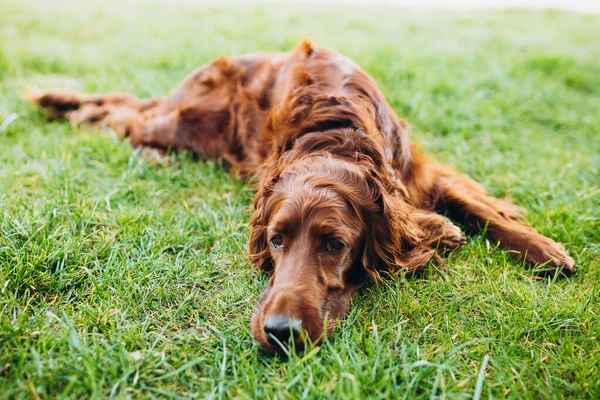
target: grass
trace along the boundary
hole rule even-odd
[[[190,2],[57,2],[0,0],[0,398],[196,397],[238,398],[565,398],[600,398],[600,113],[600,17],[553,11],[411,11],[398,8],[283,5],[201,4]],[[250,265],[245,255],[251,188],[234,180],[217,161],[199,162],[187,153],[178,155],[178,162],[166,168],[150,164],[128,145],[109,135],[48,120],[19,97],[24,87],[65,85],[92,92],[119,90],[145,97],[165,94],[191,70],[219,55],[258,51],[286,51],[305,36],[347,54],[374,76],[393,108],[413,124],[412,138],[441,161],[450,163],[482,182],[493,194],[509,196],[529,210],[529,219],[542,233],[564,243],[578,263],[578,275],[564,280],[540,279],[494,244],[478,236],[471,237],[465,248],[451,255],[443,268],[430,267],[422,277],[390,279],[380,286],[368,286],[353,301],[349,317],[326,343],[285,359],[265,354],[252,342],[249,323],[252,307],[268,280]]]

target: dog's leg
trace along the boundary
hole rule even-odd
[[[28,100],[47,110],[52,118],[66,118],[76,125],[82,124],[96,129],[111,128],[119,138],[129,137],[134,147],[146,147],[161,151],[186,149],[208,158],[220,158],[227,149],[227,141],[231,135],[233,115],[232,104],[239,97],[237,67],[228,59],[222,57],[209,64],[199,68],[188,76],[182,83],[169,94],[161,98],[149,100],[140,100],[129,94],[115,93],[100,95],[88,95],[65,89],[55,89],[43,91],[33,91],[26,96]]]
[[[173,150],[187,149],[207,158],[216,158],[221,156],[226,147],[231,117],[229,110],[230,95],[221,88],[216,88],[221,90],[206,91],[193,100],[182,99],[178,102],[173,100],[171,95],[164,98],[164,103],[159,100],[140,101],[132,96],[122,94],[88,95],[66,90],[50,90],[30,96],[30,100],[47,109],[53,118],[67,118],[74,125],[82,124],[97,129],[111,128],[119,138],[129,137],[131,144],[135,147],[147,147],[152,149]]]
[[[62,89],[39,90],[30,90],[25,96],[26,99],[49,111],[53,118],[60,118],[65,117],[68,112],[78,109],[87,105],[101,106],[110,104],[115,105],[119,104],[130,106],[136,108],[141,108],[143,102],[131,95],[122,93],[110,93],[102,95],[89,95],[81,93],[68,89]]]
[[[504,200],[491,197],[478,183],[465,176],[455,175],[440,179],[439,186],[443,206],[453,215],[479,230],[485,230],[488,237],[505,247],[514,251],[517,256],[534,265],[546,265],[553,270],[562,269],[568,273],[575,272],[575,262],[569,255],[562,244],[542,235],[526,223],[521,214],[516,211],[516,207]]]
[[[427,235],[433,238],[438,238],[436,242],[431,243],[432,247],[436,248],[438,253],[442,253],[453,250],[460,247],[466,243],[466,237],[459,227],[454,224],[451,220],[444,216],[433,212],[421,210],[415,210],[412,216],[417,224],[425,231]]]
[[[150,111],[161,100],[157,99],[142,101],[129,94],[115,93],[100,95],[88,95],[65,89],[52,89],[43,91],[35,91],[28,94],[27,99],[32,102],[47,110],[52,118],[66,118],[71,121],[73,125],[83,124],[96,129],[111,128],[119,138],[129,136],[134,127],[142,126],[144,119],[144,114]]]
[[[490,239],[513,251],[513,254],[533,265],[543,265],[549,268],[551,273],[560,270],[569,273],[575,272],[575,263],[562,244],[540,234],[526,222],[518,207],[505,200],[491,197],[482,186],[471,178],[457,173],[450,168],[430,162],[413,148],[411,171],[405,176],[408,189],[416,205],[420,208],[446,210],[452,218],[460,222],[465,222],[474,229],[484,231]]]

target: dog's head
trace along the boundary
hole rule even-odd
[[[352,295],[361,281],[367,277],[379,278],[379,272],[392,266],[413,267],[422,260],[415,245],[419,228],[411,222],[405,193],[396,193],[403,188],[392,182],[383,169],[385,164],[376,144],[362,133],[345,130],[311,133],[297,140],[292,149],[284,153],[266,174],[255,198],[255,211],[252,217],[249,250],[252,261],[272,275],[268,287],[258,301],[252,319],[252,333],[260,344],[274,351],[291,342],[301,349],[304,336],[316,343],[332,331],[336,321],[347,313]]]

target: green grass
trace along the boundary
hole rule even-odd
[[[115,397],[366,398],[474,398],[600,398],[600,17],[550,11],[414,11],[392,8],[360,7],[257,5],[201,5],[190,2],[89,2],[0,0],[0,398]],[[413,124],[412,138],[439,160],[450,163],[482,182],[494,195],[507,195],[528,209],[530,221],[544,234],[564,243],[579,265],[577,276],[562,280],[538,279],[501,249],[479,236],[471,237],[465,248],[450,255],[444,268],[429,267],[423,277],[390,279],[380,286],[369,285],[354,299],[348,318],[326,343],[285,359],[264,354],[252,341],[248,322],[255,302],[268,279],[252,267],[245,256],[251,187],[235,181],[217,161],[201,162],[184,153],[172,167],[157,167],[111,135],[46,120],[44,115],[19,99],[24,87],[66,85],[92,92],[119,90],[146,97],[164,94],[195,68],[222,53],[228,55],[254,51],[286,51],[305,36],[350,56],[376,79],[393,108]]]

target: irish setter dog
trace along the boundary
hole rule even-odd
[[[361,282],[399,271],[413,272],[432,262],[440,262],[440,254],[465,244],[465,235],[441,212],[475,229],[483,229],[487,236],[530,264],[540,265],[550,271],[574,272],[574,262],[562,245],[530,228],[512,203],[489,196],[481,185],[446,166],[432,163],[409,143],[407,124],[395,114],[370,76],[349,59],[329,49],[316,46],[305,40],[289,54],[254,54],[228,58],[222,57],[190,74],[183,83],[165,97],[145,101],[126,94],[85,95],[66,90],[50,90],[33,93],[30,100],[47,109],[52,117],[65,117],[77,124],[112,129],[117,135],[128,138],[133,146],[146,148],[164,155],[169,150],[187,149],[203,157],[223,159],[240,178],[256,180],[257,186],[250,226],[249,255],[252,262],[271,275],[270,284],[258,300],[251,322],[253,335],[260,345],[275,351],[291,343],[301,349],[305,337],[316,343],[332,331],[336,321],[347,313],[350,299]]]

